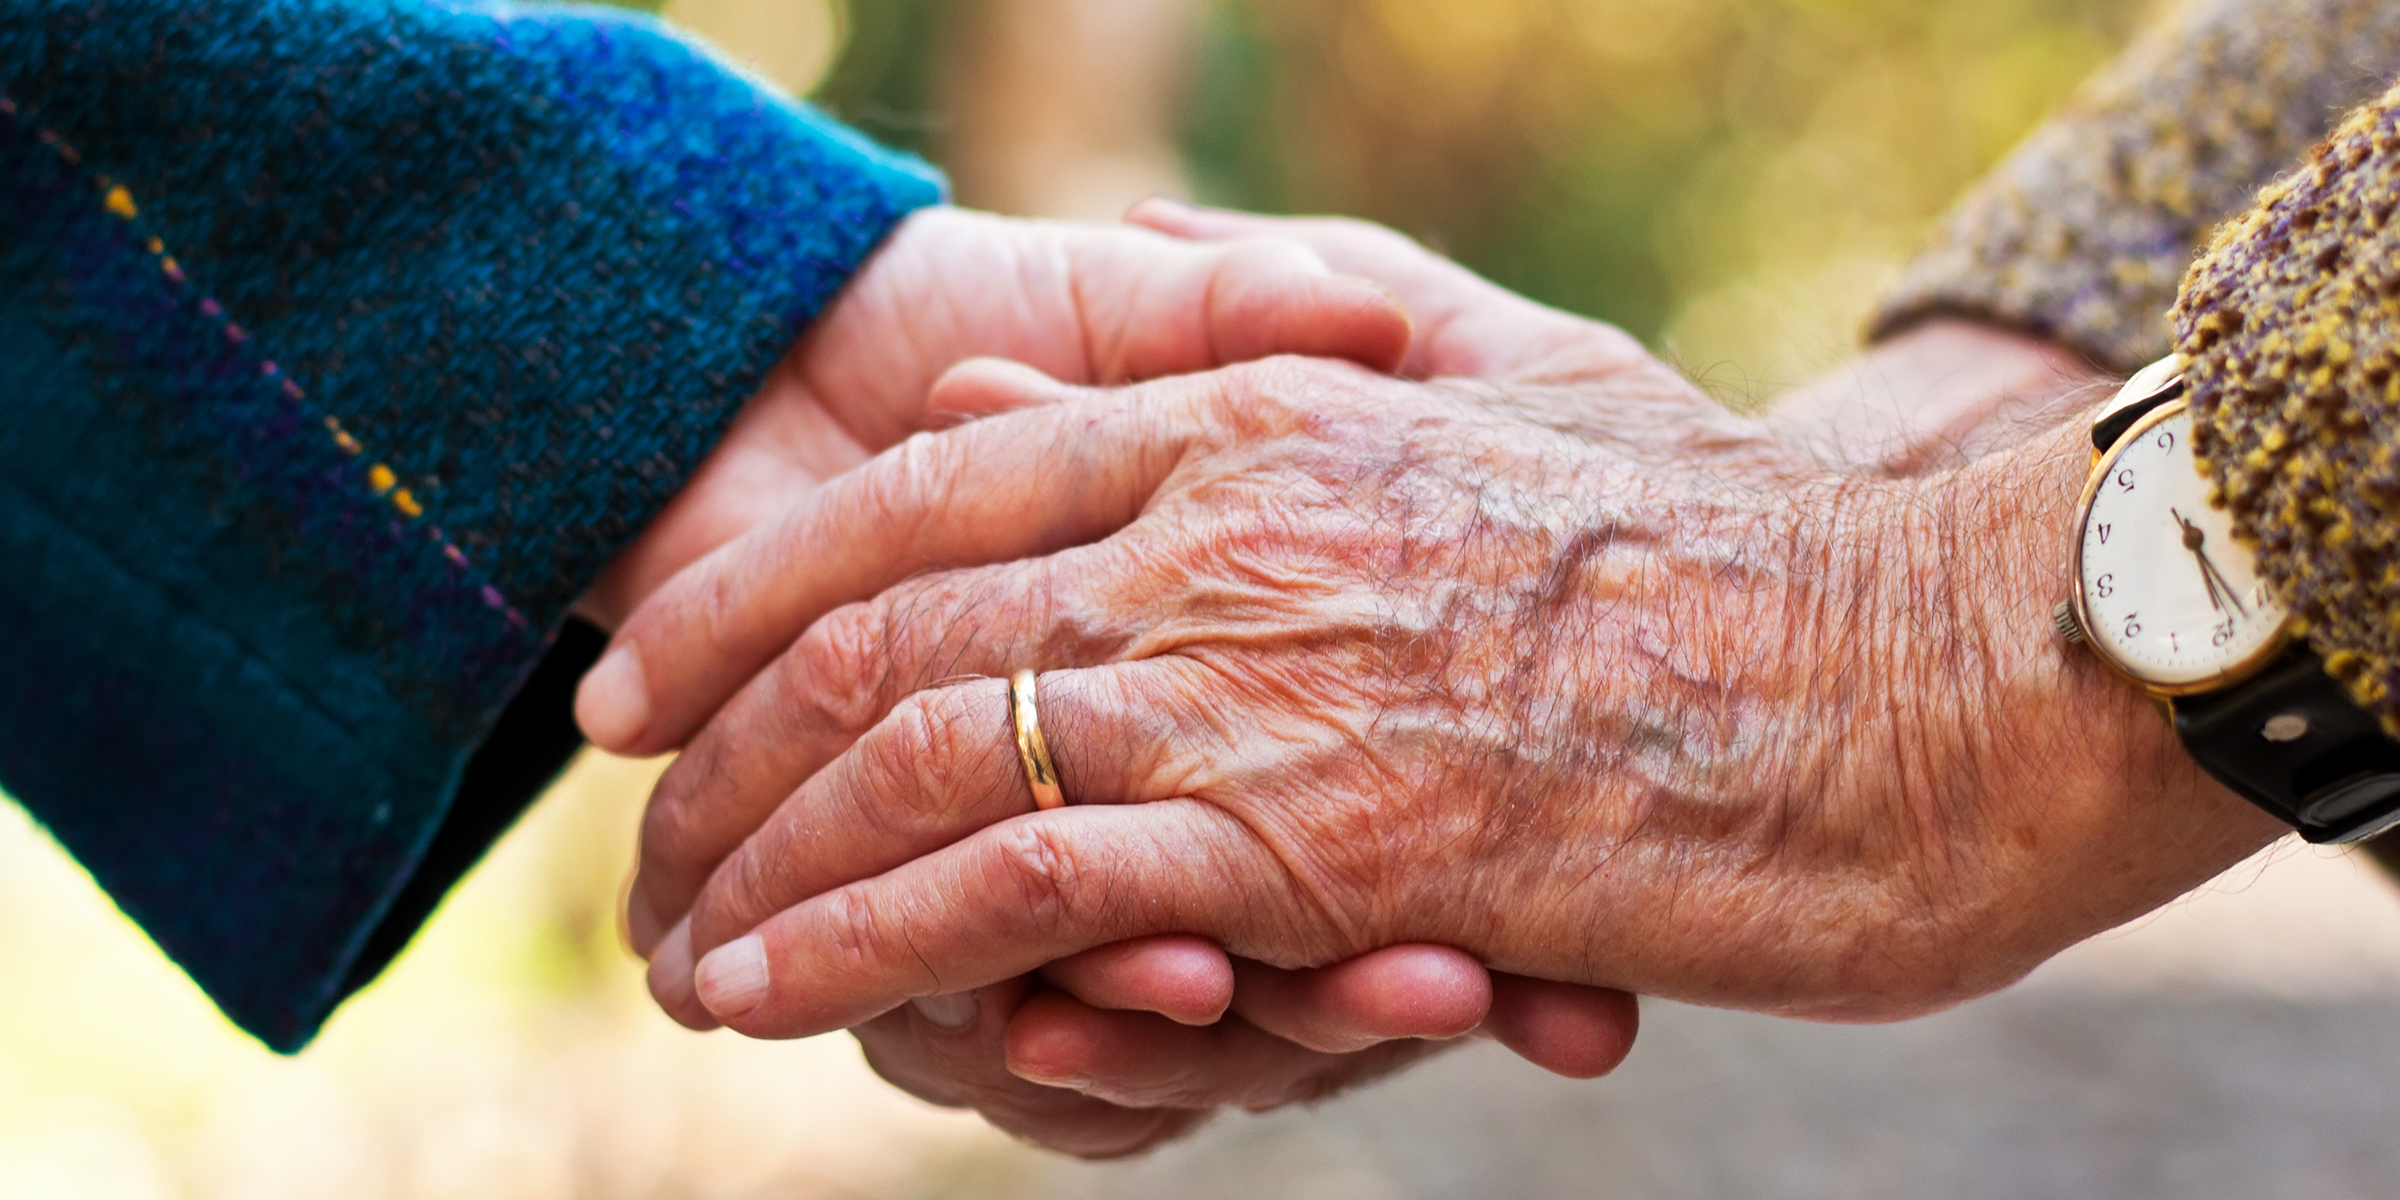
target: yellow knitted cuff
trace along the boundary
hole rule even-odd
[[[2246,217],[2228,226],[2192,269],[2172,315],[2180,350],[2190,357],[2197,453],[2237,531],[2258,553],[2262,574],[2302,621],[2331,673],[2400,737],[2400,233],[2392,222],[2400,201],[2400,88],[2349,117],[2306,166],[2273,186]]]

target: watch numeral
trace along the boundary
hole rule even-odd
[[[2234,619],[2228,618],[2225,622],[2212,627],[2212,647],[2221,647],[2235,638],[2236,628]]]
[[[2174,435],[2172,431],[2166,430],[2161,430],[2156,441],[2156,445],[2163,449],[2171,450],[2174,444]]]
[[[2138,621],[2138,613],[2128,613],[2124,630],[2124,636],[2128,639],[2137,637],[2142,629]]]
[[[2099,542],[2104,546],[2107,542],[2113,527],[2105,522],[2095,526]]]
[[[2113,596],[2114,588],[2114,580],[2113,573],[2100,575],[2095,581],[2095,591],[2098,597],[2105,599]],[[2105,525],[2101,529],[2106,530]]]
[[[2129,468],[2121,470],[2116,477],[2116,481],[2121,490],[2128,492],[2134,491],[2135,485],[2135,479],[2134,472]]]

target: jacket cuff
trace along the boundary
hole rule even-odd
[[[0,453],[0,561],[28,564],[0,598],[0,779],[240,1025],[279,1050],[297,1049],[373,973],[573,749],[561,692],[589,638],[561,632],[569,605],[677,491],[766,372],[894,225],[941,194],[934,175],[763,89],[651,19],[591,9],[322,0],[26,0],[0,12]]]

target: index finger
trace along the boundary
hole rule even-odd
[[[920,434],[821,489],[781,519],[720,549],[671,581],[637,610],[578,689],[577,719],[594,744],[620,754],[657,754],[681,744],[746,681],[833,607],[870,597],[922,570],[1023,559],[1098,539],[1133,520],[1172,470],[1191,434],[1180,405],[1136,402],[1125,394],[1071,389],[1027,368],[993,364],[981,372],[993,383],[1064,396],[1057,404],[990,417],[940,434]]]

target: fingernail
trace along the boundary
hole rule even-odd
[[[960,1030],[972,1024],[978,1013],[978,1002],[974,992],[920,996],[910,1002],[918,1013],[931,1023],[945,1030]]]
[[[1021,1079],[1041,1086],[1088,1092],[1095,1084],[1094,1079],[1088,1076],[1068,1074],[1048,1075],[1037,1070],[1011,1064],[1008,1070]]]
[[[699,999],[706,1008],[720,1019],[738,1017],[755,1009],[766,996],[769,986],[769,967],[762,939],[754,933],[719,947],[700,961],[694,980]]]
[[[580,681],[574,711],[579,725],[590,741],[606,749],[626,748],[638,742],[650,718],[650,701],[641,660],[631,646],[620,646],[611,651]]]

